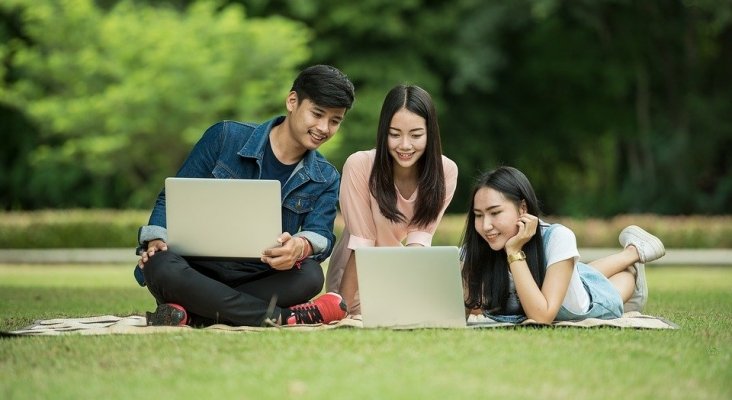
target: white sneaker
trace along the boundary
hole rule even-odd
[[[633,244],[639,255],[639,262],[635,263],[630,269],[635,271],[635,288],[631,297],[624,305],[624,311],[627,312],[633,311],[642,312],[647,302],[648,296],[648,289],[645,271],[645,263],[651,262],[665,256],[665,248],[660,239],[639,227],[634,225],[630,225],[622,230],[619,235],[619,241],[623,248]]]
[[[640,263],[648,263],[658,259],[665,255],[665,248],[660,239],[639,227],[634,225],[630,225],[622,230],[619,235],[619,243],[625,248],[630,245],[633,245],[636,249],[639,255]]]
[[[624,312],[629,312],[633,311],[642,312],[648,300],[648,289],[645,271],[645,265],[639,261],[629,268],[635,271],[635,288],[629,300],[624,303]]]

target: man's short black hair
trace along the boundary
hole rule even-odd
[[[354,91],[354,86],[347,76],[335,67],[328,65],[314,65],[302,70],[293,83],[291,91],[295,91],[298,96],[298,102],[308,99],[319,106],[329,108],[343,108],[350,109],[354,101],[355,96]]]

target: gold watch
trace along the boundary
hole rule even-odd
[[[524,252],[520,251],[515,253],[508,255],[507,260],[509,265],[514,262],[517,261],[526,260],[526,256]]]

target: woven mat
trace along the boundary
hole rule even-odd
[[[623,328],[644,329],[679,329],[678,325],[672,322],[659,317],[641,314],[640,312],[627,312],[620,318],[606,320],[593,318],[577,321],[565,321],[555,322],[551,324],[544,324],[528,319],[519,324],[492,321],[488,318],[482,317],[470,316],[468,322],[476,324],[470,327],[477,328],[516,327],[525,326],[556,327],[575,327],[584,328],[607,327]]]
[[[62,318],[36,321],[31,325],[22,329],[9,332],[3,332],[3,336],[52,335],[66,335],[70,334],[91,335],[124,334],[140,334],[203,331],[227,333],[245,332],[280,331],[317,331],[348,328],[363,328],[362,320],[346,318],[336,323],[280,327],[276,328],[240,326],[240,327],[218,324],[198,329],[189,327],[147,326],[145,317],[135,315],[123,317],[107,315],[82,318]],[[526,326],[551,327],[578,327],[583,328],[606,327],[642,329],[679,329],[676,324],[658,317],[643,315],[637,312],[625,313],[622,318],[608,320],[592,319],[570,322],[556,322],[550,325],[540,324],[528,319],[520,324],[502,323],[483,318],[479,320],[472,318],[470,328],[508,328]],[[399,329],[421,329],[412,327]]]

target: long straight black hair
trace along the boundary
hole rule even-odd
[[[424,118],[426,122],[426,134],[427,144],[424,153],[417,162],[418,174],[418,195],[413,218],[409,223],[416,226],[425,226],[436,220],[444,204],[446,191],[439,126],[436,111],[431,96],[424,89],[413,85],[398,85],[389,91],[382,106],[378,128],[375,161],[370,175],[369,184],[370,191],[378,203],[380,211],[386,218],[395,223],[405,221],[405,216],[397,209],[397,197],[393,173],[393,161],[388,149],[388,135],[393,116],[401,109],[405,109]]]
[[[462,275],[464,286],[467,290],[465,303],[468,308],[480,308],[499,314],[505,309],[508,296],[509,281],[507,256],[504,248],[499,251],[492,250],[475,228],[475,195],[481,188],[491,188],[501,193],[519,208],[523,200],[529,214],[540,217],[540,208],[534,190],[526,176],[516,168],[503,166],[479,176],[474,187],[467,216],[465,229],[462,240],[461,254],[463,261]],[[538,286],[542,286],[545,275],[545,255],[542,242],[541,229],[537,226],[537,232],[523,247],[531,273]]]

